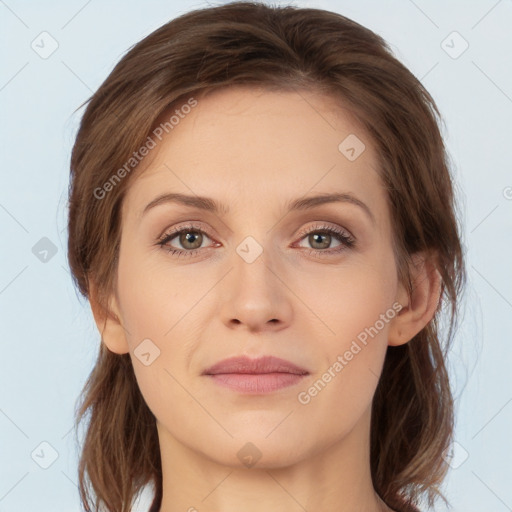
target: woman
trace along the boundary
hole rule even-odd
[[[145,485],[154,485],[152,512],[197,511],[417,511],[421,502],[433,507],[448,466],[445,455],[453,436],[453,405],[445,358],[454,331],[465,272],[448,160],[439,129],[439,112],[429,93],[395,57],[380,36],[339,14],[322,10],[238,2],[194,11],[172,20],[135,45],[121,60],[87,104],[72,153],[69,205],[69,262],[76,285],[89,300],[102,340],[95,366],[82,393],[76,424],[89,416],[79,467],[80,495],[86,510],[128,511]],[[443,305],[448,306],[450,332],[441,335],[437,326]]]

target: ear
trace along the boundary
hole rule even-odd
[[[124,354],[129,352],[129,347],[125,336],[126,332],[120,320],[121,317],[117,299],[114,293],[109,297],[108,304],[108,312],[99,302],[98,288],[96,284],[93,280],[89,280],[89,300],[94,318],[98,329],[101,334],[102,341],[110,351],[119,354]]]
[[[411,278],[413,287],[410,298],[405,287],[401,283],[396,301],[403,307],[391,322],[388,337],[388,345],[393,346],[403,345],[409,341],[428,324],[433,317],[437,309],[442,289],[442,278],[435,265],[434,259],[423,253],[417,253],[412,256]]]

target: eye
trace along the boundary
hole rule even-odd
[[[328,255],[337,254],[355,245],[355,239],[345,230],[322,225],[323,226],[315,226],[304,232],[301,232],[302,240],[307,237],[307,241],[314,249],[305,248],[309,254],[313,253],[320,254],[324,253]],[[333,239],[338,241],[339,245],[332,249],[327,250]]]
[[[164,234],[162,238],[158,241],[158,245],[165,249],[173,255],[182,256],[193,256],[199,251],[205,238],[209,239],[206,233],[198,226],[188,225],[186,226],[180,226]],[[167,244],[176,238],[182,249]]]
[[[341,228],[335,228],[324,225],[316,226],[300,233],[301,241],[307,237],[307,242],[313,246],[312,248],[303,248],[310,254],[314,254],[318,255],[322,254],[330,255],[337,254],[355,245],[355,239],[346,231]],[[158,240],[157,244],[172,254],[178,256],[193,256],[200,252],[201,248],[205,239],[211,239],[204,230],[200,226],[191,224],[184,226],[179,226],[166,233]],[[333,239],[340,243],[333,249],[326,250],[331,244]],[[169,244],[175,239],[181,248]]]

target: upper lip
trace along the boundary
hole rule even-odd
[[[304,375],[310,373],[305,369],[300,367],[286,360],[272,356],[265,356],[254,359],[244,356],[235,356],[221,361],[215,364],[204,371],[202,375],[229,374],[235,373],[240,374],[255,374],[278,373],[289,373],[293,374]]]

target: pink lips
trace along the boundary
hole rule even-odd
[[[226,359],[217,363],[203,372],[203,375],[207,376],[220,385],[242,393],[257,394],[266,393],[298,383],[304,376],[310,374],[307,370],[283,359],[270,356],[266,356],[254,359],[243,356]]]

